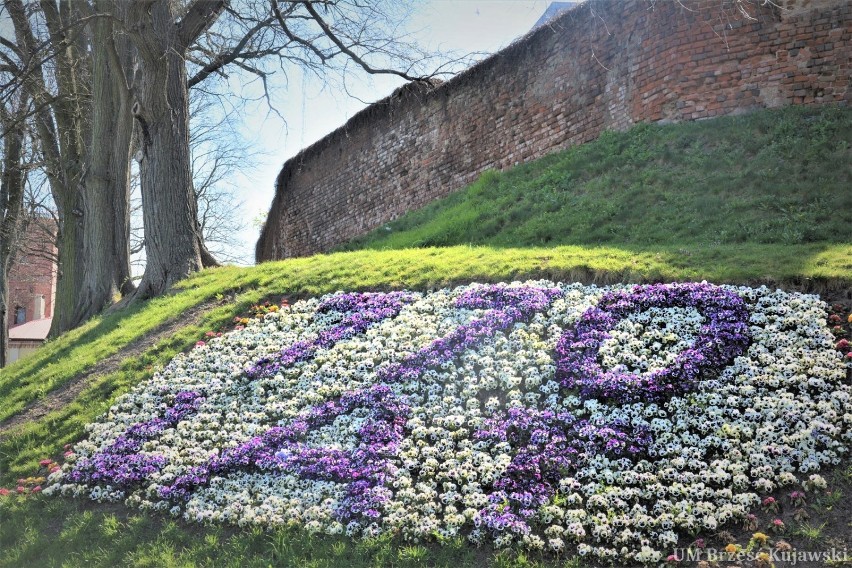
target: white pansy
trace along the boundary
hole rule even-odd
[[[509,444],[471,439],[490,417],[501,416],[511,407],[546,409],[602,424],[616,421],[647,429],[652,440],[645,456],[633,459],[592,456],[554,486],[552,500],[534,512],[531,534],[518,535],[505,531],[491,536],[496,546],[517,546],[561,552],[567,547],[609,561],[657,563],[678,543],[678,531],[716,530],[743,517],[768,491],[800,483],[813,490],[826,487],[817,472],[846,458],[852,437],[852,394],[846,380],[847,371],[825,324],[826,306],[817,297],[758,288],[726,287],[747,302],[752,340],[748,351],[691,393],[660,403],[615,404],[605,400],[584,400],[579,392],[565,390],[559,383],[552,355],[561,334],[608,291],[620,289],[536,281],[525,286],[561,288],[562,295],[546,310],[421,375],[419,379],[389,385],[410,410],[396,455],[386,456],[397,472],[386,481],[380,521],[341,520],[337,514],[348,484],[301,477],[275,470],[253,470],[215,476],[181,507],[159,499],[156,489],[276,425],[285,427],[311,407],[378,382],[378,370],[425,347],[487,312],[453,307],[467,286],[416,294],[396,315],[263,379],[251,380],[244,372],[253,363],[299,341],[312,341],[344,317],[336,312],[316,314],[317,307],[331,296],[307,300],[251,320],[244,328],[210,339],[206,345],[179,355],[149,380],[117,399],[106,415],[87,427],[88,439],[77,444],[63,475],[52,475],[50,492],[86,496],[99,501],[125,500],[130,505],[184,515],[185,520],[267,526],[297,523],[314,532],[366,536],[398,532],[405,538],[465,535],[476,544],[490,537],[480,514],[517,451]],[[126,494],[113,488],[77,486],[66,479],[74,463],[106,448],[133,425],[160,417],[171,399],[182,390],[203,392],[204,400],[196,412],[144,444],[143,453],[163,456],[167,463],[140,488]],[[604,369],[645,373],[670,366],[697,338],[705,317],[694,308],[652,308],[621,319],[600,346],[598,361]],[[367,419],[367,410],[357,409],[309,432],[304,444],[347,452],[359,448],[358,432]]]

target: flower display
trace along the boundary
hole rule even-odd
[[[588,398],[608,398],[627,403],[642,400],[662,401],[675,394],[682,394],[691,390],[699,379],[706,379],[708,372],[719,371],[744,351],[749,342],[748,312],[742,299],[734,293],[717,287],[698,284],[673,284],[648,286],[610,292],[603,296],[596,307],[585,312],[578,323],[567,330],[557,345],[557,369],[564,387],[580,389],[581,396]],[[632,365],[621,363],[606,369],[606,360],[599,362],[602,340],[612,337],[610,332],[623,317],[666,308],[674,321],[688,317],[671,309],[687,310],[694,320],[705,320],[697,332],[681,349],[672,349],[677,355],[660,368],[653,367],[646,370],[649,361],[635,355],[631,358]],[[665,323],[656,329],[652,350],[659,351],[665,343],[678,341],[678,334]],[[643,319],[653,317],[653,312]]]
[[[205,340],[125,395],[89,429],[87,439],[68,449],[62,469],[51,473],[45,493],[76,495],[168,512],[192,521],[266,526],[296,523],[311,531],[366,537],[391,532],[410,539],[463,536],[474,542],[562,551],[568,548],[609,561],[661,563],[686,535],[745,520],[766,494],[782,486],[816,487],[825,481],[816,473],[844,457],[852,440],[852,396],[843,355],[826,321],[827,307],[818,297],[766,289],[693,283],[602,287],[532,281],[456,287],[426,292],[343,292],[282,305],[266,304],[251,318],[236,318],[233,332],[205,334]]]

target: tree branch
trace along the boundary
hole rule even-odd
[[[327,56],[311,42],[304,39],[293,34],[287,25],[283,16],[278,6],[278,0],[270,0],[273,13],[275,17],[288,39],[309,50],[324,63],[333,56]]]
[[[242,51],[255,35],[274,21],[273,17],[268,18],[260,21],[246,33],[240,41],[227,53],[220,53],[208,63],[188,81],[187,86],[191,88],[225,66],[239,58],[248,56],[252,52],[243,53]]]
[[[348,56],[366,72],[370,74],[390,74],[399,76],[407,80],[420,82],[424,81],[427,77],[412,76],[405,72],[387,68],[374,68],[365,61],[357,54],[345,45],[320,15],[314,8],[311,1],[304,0],[300,2],[305,8],[324,33],[342,52]]]
[[[200,35],[212,25],[224,9],[226,5],[225,0],[194,0],[192,4],[188,7],[186,14],[178,24],[177,22],[179,43],[184,52]]]

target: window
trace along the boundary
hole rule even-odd
[[[15,308],[15,324],[17,325],[22,324],[26,322],[26,309],[19,306]]]

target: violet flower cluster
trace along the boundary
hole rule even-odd
[[[161,455],[144,453],[141,451],[144,443],[153,439],[166,429],[171,428],[198,409],[203,400],[198,392],[179,392],[175,395],[173,404],[165,409],[161,416],[133,425],[104,449],[78,461],[68,474],[68,479],[76,483],[88,483],[103,484],[123,489],[128,489],[141,483],[164,466],[167,460]]]
[[[317,309],[318,313],[338,312],[346,315],[340,323],[328,329],[322,330],[316,339],[308,341],[299,341],[282,349],[276,356],[263,358],[246,371],[247,376],[254,379],[271,376],[294,363],[309,359],[320,349],[327,348],[343,340],[362,333],[371,326],[385,319],[395,317],[406,303],[413,300],[412,294],[404,292],[393,292],[389,293],[347,293],[331,297],[320,304]]]
[[[602,425],[578,419],[571,412],[522,408],[510,408],[507,416],[486,420],[482,428],[473,435],[476,440],[509,443],[517,451],[501,478],[494,484],[495,491],[489,495],[489,506],[480,513],[483,524],[496,532],[507,531],[523,535],[531,533],[529,524],[538,514],[540,509],[549,503],[558,490],[560,481],[585,463],[587,456],[604,456],[616,459],[622,456],[638,457],[649,444],[649,433],[646,428],[632,426],[623,422]]]
[[[386,458],[395,455],[409,409],[398,400],[385,384],[379,384],[368,389],[343,393],[341,397],[310,409],[306,417],[292,422],[287,428],[275,427],[237,447],[177,478],[173,485],[161,488],[159,495],[165,499],[188,500],[195,488],[208,482],[210,476],[254,468],[290,470],[308,478],[350,482],[346,497],[338,510],[338,519],[347,520],[363,515],[371,519],[378,518],[377,504],[383,501],[379,487],[395,469]],[[460,326],[444,338],[439,339],[398,363],[381,368],[377,374],[382,383],[416,380],[430,367],[445,363],[490,337],[546,308],[561,292],[554,288],[485,286],[473,288],[462,295],[454,302],[457,308],[489,310],[482,317]],[[351,314],[344,323],[320,334],[320,339],[314,342],[300,342],[285,350],[273,366],[268,362],[252,367],[248,375],[256,378],[259,369],[277,371],[311,355],[317,348],[340,341],[344,334],[353,334],[401,309],[400,294],[342,295],[322,303],[318,311],[332,310]],[[309,447],[296,442],[298,437],[304,437],[312,427],[328,424],[331,419],[349,412],[356,407],[367,407],[373,412],[359,431],[359,446],[353,450]]]
[[[582,397],[610,399],[625,403],[641,401],[664,401],[673,396],[691,391],[701,379],[716,374],[747,349],[750,341],[749,314],[744,302],[734,293],[706,283],[638,285],[630,290],[621,290],[605,294],[595,308],[584,313],[576,325],[566,330],[556,347],[557,375],[565,388],[579,388]],[[634,370],[603,369],[598,360],[600,346],[619,321],[630,313],[656,308],[689,307],[697,309],[706,319],[692,345],[679,354],[673,364],[666,368],[644,373]]]
[[[483,309],[488,310],[482,317],[460,326],[443,338],[434,340],[430,345],[413,354],[406,356],[401,363],[393,363],[379,369],[377,374],[380,381],[387,383],[418,379],[426,369],[446,363],[471,348],[518,323],[526,321],[536,313],[545,310],[553,300],[561,295],[560,290],[553,288],[509,287],[494,285],[472,287],[455,300],[455,307],[465,309]]]
[[[281,307],[178,357],[120,399],[94,424],[44,492],[83,496],[166,512],[193,521],[266,527],[297,524],[309,531],[369,537],[389,532],[411,540],[464,537],[475,543],[491,540],[495,545],[576,552],[605,562],[658,563],[688,534],[716,530],[747,515],[766,493],[783,486],[808,492],[823,485],[820,470],[844,459],[852,442],[852,387],[825,321],[826,306],[817,297],[758,288],[688,284],[598,287],[542,281],[439,289],[430,292],[338,293]]]
[[[207,484],[212,475],[222,476],[238,471],[262,470],[291,471],[305,478],[348,483],[347,494],[338,507],[338,518],[346,521],[363,516],[370,521],[379,517],[378,507],[387,499],[383,490],[384,483],[396,473],[396,467],[385,458],[395,454],[409,410],[386,385],[376,385],[365,390],[347,392],[337,400],[332,400],[311,409],[306,415],[295,420],[286,427],[274,427],[234,448],[229,448],[206,464],[194,467],[189,473],[178,477],[172,485],[161,487],[159,494],[163,499],[187,501],[197,487]],[[369,414],[358,432],[359,445],[351,450],[309,446],[302,441],[311,429],[331,423],[338,416],[349,413],[356,408],[369,409]]]

